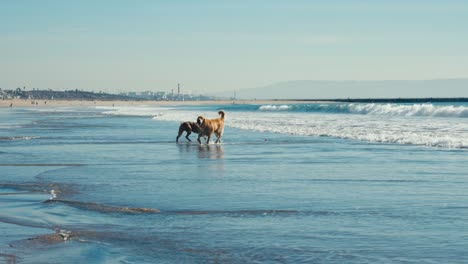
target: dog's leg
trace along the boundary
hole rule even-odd
[[[211,135],[212,134],[209,134],[206,141],[206,144],[209,144],[210,139]]]
[[[215,143],[221,143],[221,138],[223,134],[223,131],[222,131],[218,133],[216,133],[217,139]]]
[[[185,137],[187,140],[191,142],[191,140],[189,138],[190,133],[191,135],[191,131],[187,131],[187,133]]]
[[[178,141],[184,130],[183,131],[182,127],[180,127],[179,130],[178,134],[176,138],[176,143],[178,143]]]
[[[201,139],[201,133],[200,133],[197,139],[197,140],[199,143],[200,145],[201,143],[200,137]]]

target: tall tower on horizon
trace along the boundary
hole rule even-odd
[[[178,92],[178,96],[180,96],[180,85],[178,82],[177,86]]]

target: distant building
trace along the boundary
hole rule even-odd
[[[153,95],[154,93],[150,91],[143,91],[145,92],[141,92],[141,96],[144,97],[153,97]]]
[[[76,89],[72,90],[56,91],[49,89],[45,89],[41,90],[37,88],[34,88],[30,90],[26,90],[25,87],[21,88],[20,87],[10,90],[0,89],[0,99],[6,100],[15,98],[22,99],[38,100],[45,99],[50,100],[54,99],[77,100],[161,100],[168,101],[172,100],[176,101],[199,100],[212,100],[216,98],[199,95],[195,96],[188,94],[184,94],[180,92],[180,84],[177,91],[177,95],[174,94],[174,89],[172,89],[172,93],[163,92],[159,91],[159,92],[146,91],[138,93],[137,92],[133,92],[114,94],[109,94],[101,91],[97,92],[90,92]]]

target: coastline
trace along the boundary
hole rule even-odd
[[[413,103],[418,104],[427,103],[468,102],[468,98],[462,97],[457,98],[375,98],[335,99],[260,99],[254,100],[250,99],[242,100],[217,100],[195,101],[169,101],[147,100],[55,100],[14,99],[8,99],[0,100],[0,108],[19,107],[73,107],[108,106],[141,106],[145,105],[156,106],[187,106],[206,105],[255,104],[266,105],[270,104],[274,105],[289,104],[302,104],[325,103]]]
[[[313,103],[316,101],[276,100],[223,100],[201,101],[154,101],[156,100],[126,101],[112,100],[108,101],[94,100],[41,100],[12,99],[8,100],[0,100],[0,108],[7,108],[11,105],[14,107],[74,107],[83,106],[87,107],[92,106],[133,106],[144,105],[167,106],[213,105],[242,104],[302,104]]]

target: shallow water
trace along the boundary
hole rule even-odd
[[[323,127],[322,131],[344,127],[351,120],[364,120],[354,123],[356,131],[366,131],[367,124],[383,119],[377,114],[259,111],[222,106],[228,114],[223,145],[200,145],[182,140],[180,144],[174,143],[179,121],[192,120],[200,113],[214,118],[219,107],[163,108],[142,107],[100,108],[0,109],[0,263],[14,260],[23,263],[260,263],[268,262],[297,263],[468,263],[468,193],[468,155],[463,146],[391,142],[377,143],[367,137],[360,138],[331,135],[318,136],[309,132],[326,119],[342,122],[333,127]],[[423,134],[432,129],[446,125],[446,135],[466,136],[465,117],[401,116],[384,116],[389,121],[386,125],[395,130],[405,122],[418,125],[417,129],[406,127],[404,131],[414,134],[427,124]],[[293,117],[299,133],[290,134],[293,130],[285,117]],[[457,123],[457,130],[448,126]],[[61,234],[68,233],[67,241]]]

